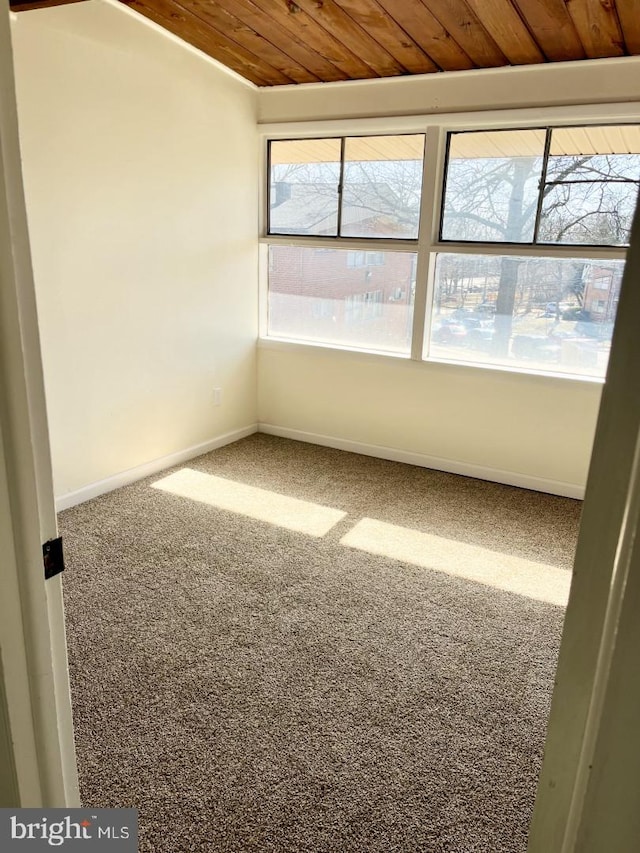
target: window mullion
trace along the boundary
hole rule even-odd
[[[537,243],[539,228],[546,185],[546,179],[551,141],[552,129],[547,127],[546,133],[542,167],[539,184],[538,197],[534,226],[533,237],[533,244]]]
[[[435,235],[434,231],[439,221],[440,200],[439,196],[442,184],[442,142],[444,135],[440,126],[431,126],[426,129],[419,231],[411,351],[411,359],[422,360],[425,338],[429,323],[427,307],[430,288],[430,256]]]
[[[418,241],[414,240],[391,238],[345,237],[344,238],[328,236],[303,236],[279,234],[259,238],[259,242],[271,245],[298,246],[322,249],[344,249],[358,251],[416,252],[418,245]]]
[[[599,178],[597,179],[580,179],[566,180],[562,179],[558,180],[553,180],[546,182],[548,186],[577,185],[582,184],[634,184],[638,185],[638,181],[633,179],[613,179]]]
[[[578,244],[550,244],[545,243],[529,244],[468,242],[460,243],[450,241],[441,243],[434,243],[431,247],[431,252],[457,254],[510,256],[517,257],[544,257],[598,259],[604,260],[617,259],[625,259],[628,249],[624,246],[593,246]]]
[[[340,162],[340,170],[338,188],[338,199],[337,222],[337,236],[341,237],[342,223],[343,193],[344,181],[345,144],[346,142],[344,135],[341,139]]]

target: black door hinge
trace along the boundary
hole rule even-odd
[[[48,541],[43,544],[43,553],[44,573],[45,581],[62,572],[65,568],[62,544],[62,536]]]

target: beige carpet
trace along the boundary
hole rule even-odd
[[[580,510],[578,502],[257,434],[159,475],[64,512],[59,519],[66,550],[65,596],[78,756],[83,804],[99,807],[131,806],[140,808],[141,851],[153,853],[523,853],[533,803]]]

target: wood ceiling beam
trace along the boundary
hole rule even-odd
[[[231,12],[240,20],[249,27],[260,33],[274,45],[286,54],[295,62],[322,81],[327,82],[341,81],[348,79],[347,74],[331,63],[325,57],[309,46],[290,31],[283,28],[271,14],[266,14],[253,0],[217,0],[217,5]]]
[[[585,52],[570,15],[567,10],[564,0],[513,0],[514,4],[545,55],[549,60],[556,61],[576,60],[585,58]]]
[[[411,73],[423,73],[434,72],[438,70],[437,64],[430,58],[404,29],[374,0],[334,0],[338,5],[364,30],[406,69]]]
[[[598,58],[624,55],[624,41],[613,0],[566,0],[567,9],[572,19],[588,58]]]
[[[333,0],[291,0],[293,7],[298,7],[307,13],[314,21],[328,32],[333,33],[352,54],[362,60],[380,76],[396,76],[407,72],[403,66],[363,29]]]
[[[180,0],[181,5],[210,25],[228,40],[233,42],[243,49],[248,51],[282,73],[290,81],[297,83],[319,82],[319,78],[295,62],[261,34],[249,27],[217,0]]]
[[[496,43],[509,62],[515,65],[524,64],[537,64],[545,61],[545,57],[530,33],[518,12],[509,0],[466,0],[467,4],[482,22],[483,26]]]
[[[257,85],[280,85],[293,82],[279,71],[230,40],[207,24],[200,18],[173,0],[126,0],[126,5],[164,27],[176,35],[237,72]]]
[[[426,8],[420,0],[378,0],[379,5],[407,32],[411,33],[413,38],[426,54],[438,65],[441,70],[464,70],[473,68],[474,64],[464,51],[445,29],[435,16]]]
[[[259,86],[341,81],[458,70],[640,54],[640,17],[637,0],[119,0],[121,2]],[[78,2],[83,0],[10,0],[11,9],[18,12]]]
[[[47,8],[62,5],[79,2],[84,2],[84,0],[35,0],[35,2],[13,2],[10,0],[10,10],[16,12],[20,12],[43,8]]]
[[[640,14],[637,0],[616,0],[615,4],[626,47],[629,54],[640,54]]]
[[[475,64],[479,67],[495,67],[509,64],[507,59],[498,46],[485,29],[481,21],[463,0],[421,0],[424,4],[458,43]]]
[[[375,78],[380,76],[376,71],[355,55],[340,41],[322,27],[297,4],[291,0],[253,0],[254,4],[267,14],[280,26],[323,56],[346,75],[348,79],[358,79]]]

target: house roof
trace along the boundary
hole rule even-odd
[[[121,0],[131,9],[159,24],[259,86],[274,86],[294,83],[327,82],[562,61],[640,54],[640,0],[419,0]],[[74,0],[11,0],[11,9],[19,11],[64,3]]]

